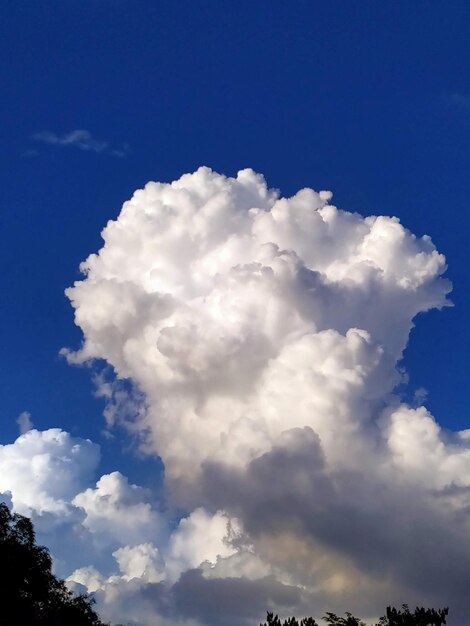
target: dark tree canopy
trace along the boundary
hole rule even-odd
[[[104,626],[92,608],[93,600],[84,595],[75,595],[68,590],[64,582],[53,575],[51,569],[52,562],[48,550],[44,547],[36,545],[33,524],[27,517],[11,513],[5,504],[0,503],[0,626]]]
[[[442,626],[446,624],[446,618],[448,614],[448,609],[426,609],[422,607],[418,607],[411,613],[407,605],[403,605],[400,611],[392,607],[387,607],[386,615],[381,618],[376,626]],[[294,617],[286,619],[282,622],[277,615],[267,612],[267,622],[259,626],[320,626],[312,617],[304,618],[299,621]],[[328,611],[322,619],[329,626],[366,626],[362,620],[355,617],[350,613],[346,613],[344,618]]]
[[[446,624],[446,618],[448,614],[448,609],[426,609],[418,606],[412,614],[407,605],[403,605],[401,611],[391,607],[387,607],[387,611],[385,616],[381,618],[378,626],[441,626]]]

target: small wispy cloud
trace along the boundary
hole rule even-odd
[[[31,419],[31,414],[27,411],[23,411],[18,417],[16,421],[18,425],[20,430],[20,434],[24,434],[30,431],[33,427],[33,423]]]
[[[470,110],[470,94],[466,93],[459,93],[455,92],[457,93],[452,93],[447,96],[448,103],[461,108]]]
[[[34,149],[27,149],[22,152],[22,157],[29,158],[34,158],[38,156],[40,154],[38,150]]]
[[[74,147],[84,151],[88,151],[98,153],[105,153],[115,157],[122,158],[127,156],[129,148],[128,144],[123,144],[119,147],[113,147],[107,141],[96,139],[88,130],[82,129],[77,129],[66,133],[60,134],[49,131],[41,131],[36,133],[32,136],[32,140],[60,147]]]

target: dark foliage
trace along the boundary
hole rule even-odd
[[[387,607],[386,615],[381,618],[376,626],[442,626],[446,624],[446,618],[448,614],[448,609],[427,609],[418,607],[411,613],[407,605],[403,605],[401,611],[391,607]],[[268,612],[266,622],[259,626],[319,626],[317,622],[311,617],[301,619],[300,622],[294,617],[281,621],[278,616]],[[350,613],[346,613],[344,617],[339,617],[333,613],[327,612],[322,619],[329,626],[366,626],[363,621],[355,617]]]
[[[339,617],[335,614],[328,611],[322,619],[330,626],[365,626],[365,623],[361,620],[353,616],[351,613],[347,612],[345,617]]]
[[[278,616],[272,613],[268,612],[267,615],[267,622],[259,626],[318,626],[318,623],[311,617],[305,618],[298,622],[296,618],[292,617],[292,618],[285,619],[282,623]]]
[[[416,607],[415,611],[411,613],[407,605],[403,605],[401,611],[391,607],[387,607],[387,611],[386,616],[382,617],[377,626],[441,626],[446,624],[446,618],[448,614],[448,609],[426,609],[422,607]]]
[[[44,547],[36,545],[33,524],[27,517],[11,513],[5,504],[0,504],[0,626],[104,626],[92,608],[93,600],[84,595],[75,595],[70,592],[63,581],[55,577],[51,571],[52,562],[48,550]]]

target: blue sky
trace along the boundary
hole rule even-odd
[[[269,185],[289,196],[302,187],[331,190],[337,207],[364,215],[394,215],[417,236],[428,234],[447,259],[454,307],[421,315],[404,357],[410,380],[405,399],[423,386],[428,392],[426,405],[446,429],[465,429],[469,422],[467,405],[470,296],[468,253],[470,178],[470,5],[466,2],[430,2],[204,1],[48,1],[3,3],[0,12],[0,56],[2,140],[0,150],[2,185],[0,221],[1,292],[0,321],[2,364],[0,443],[11,443],[18,434],[17,416],[28,410],[37,429],[58,427],[100,443],[103,455],[102,471],[118,469],[140,484],[152,483],[150,470],[161,467],[156,459],[140,460],[129,437],[103,437],[102,401],[94,397],[90,368],[70,366],[59,354],[61,347],[79,348],[82,336],[63,291],[79,278],[79,263],[102,246],[100,232],[108,220],[117,218],[122,203],[149,180],[170,181],[204,164],[231,177],[246,166],[264,174]],[[68,133],[84,129],[90,134],[74,142]]]
[[[89,373],[68,366],[57,354],[62,346],[76,346],[81,339],[62,291],[78,277],[78,264],[100,245],[99,232],[108,220],[116,216],[123,201],[148,180],[170,180],[203,164],[230,175],[246,165],[264,173],[268,183],[288,194],[303,186],[333,190],[336,205],[351,211],[397,215],[415,234],[429,234],[447,258],[455,308],[422,316],[406,356],[412,386],[429,389],[428,404],[448,427],[463,427],[467,420],[468,284],[467,255],[470,142],[470,54],[468,2],[452,2],[452,9],[439,2],[392,3],[248,2],[45,2],[4,4],[1,41],[2,113],[2,299],[1,316],[3,368],[1,437],[7,442],[16,433],[16,415],[27,409],[38,426],[59,425],[96,438],[100,429],[100,403],[91,397]],[[125,157],[35,142],[32,135],[45,130],[60,134],[83,128],[113,147],[130,146]]]

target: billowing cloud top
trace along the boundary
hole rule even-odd
[[[230,179],[203,168],[170,184],[150,183],[125,203],[118,219],[108,224],[103,233],[105,243],[98,255],[91,255],[81,267],[87,278],[66,291],[76,310],[76,321],[86,335],[83,350],[69,358],[78,361],[101,357],[113,365],[119,377],[131,378],[146,395],[150,407],[144,422],[150,429],[153,447],[163,458],[168,476],[192,482],[205,461],[216,459],[239,467],[270,449],[285,429],[310,425],[322,438],[328,460],[346,462],[340,444],[363,445],[363,438],[351,443],[352,433],[377,416],[377,406],[397,383],[396,362],[401,358],[415,314],[444,304],[449,283],[438,278],[445,268],[445,258],[437,252],[428,237],[417,239],[394,218],[363,217],[341,211],[328,203],[332,194],[304,189],[287,199],[268,189],[262,176],[245,169]]]
[[[150,534],[163,535],[154,513],[134,492],[128,503],[129,517],[122,516],[122,534],[133,515],[149,522],[140,541],[134,536],[114,553],[122,575],[105,580],[96,570],[79,570],[75,583],[91,581],[109,615],[149,623],[240,625],[256,623],[267,606],[309,612],[356,610],[373,617],[387,602],[450,604],[457,619],[468,610],[463,574],[470,565],[469,517],[470,455],[468,433],[444,433],[425,407],[408,407],[393,390],[403,378],[398,367],[416,314],[445,304],[450,285],[442,276],[446,261],[427,236],[416,238],[396,218],[365,217],[339,210],[330,203],[332,194],[304,189],[291,198],[283,198],[250,169],[230,179],[204,167],[169,184],[149,183],[125,203],[118,218],[103,230],[104,247],[81,265],[85,278],[66,291],[85,339],[81,350],[67,355],[75,364],[101,358],[113,367],[118,379],[129,379],[144,399],[131,420],[122,393],[113,401],[113,382],[101,393],[115,403],[107,413],[140,434],[143,448],[162,457],[170,502],[184,508],[190,515],[158,547]],[[112,475],[74,499],[98,534],[97,510],[106,525],[108,492],[127,493],[130,487]],[[128,400],[134,409],[138,394]]]

